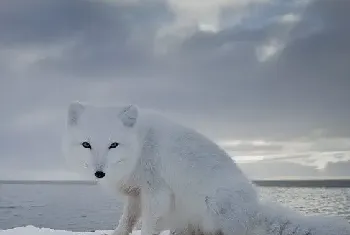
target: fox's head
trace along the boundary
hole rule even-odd
[[[89,177],[101,178],[110,177],[115,180],[119,180],[128,175],[134,168],[137,162],[139,145],[137,135],[138,108],[134,105],[116,106],[96,106],[73,101],[68,108],[66,130],[63,142],[63,151],[69,167],[73,170]]]

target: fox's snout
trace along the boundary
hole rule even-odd
[[[102,171],[96,171],[95,173],[95,177],[101,179],[99,178],[103,178],[105,175],[106,174]]]

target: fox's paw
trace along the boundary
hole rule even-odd
[[[100,235],[128,235],[130,234],[126,231],[124,231],[116,229],[116,230],[113,231],[109,233],[105,234],[106,233]]]
[[[101,233],[101,235],[120,235],[123,233],[119,233],[116,231],[112,231],[114,232],[106,233]],[[122,234],[124,235],[128,235],[130,234],[124,233]]]

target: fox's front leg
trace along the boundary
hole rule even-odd
[[[128,197],[123,209],[123,213],[119,221],[119,223],[112,235],[129,235],[132,231],[133,228],[137,222],[141,214],[141,202],[140,195],[134,195],[132,196],[128,196]]]
[[[141,231],[141,235],[157,235],[167,226],[165,221],[167,220],[172,208],[173,204],[173,197],[167,190],[161,190],[156,192],[147,192],[143,194],[141,199],[142,203],[142,213],[141,217],[142,221]]]

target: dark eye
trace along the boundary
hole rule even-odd
[[[120,143],[114,142],[109,146],[109,149],[116,148],[119,144]]]
[[[90,143],[86,142],[83,142],[82,145],[84,148],[88,148],[91,149],[91,147]]]

